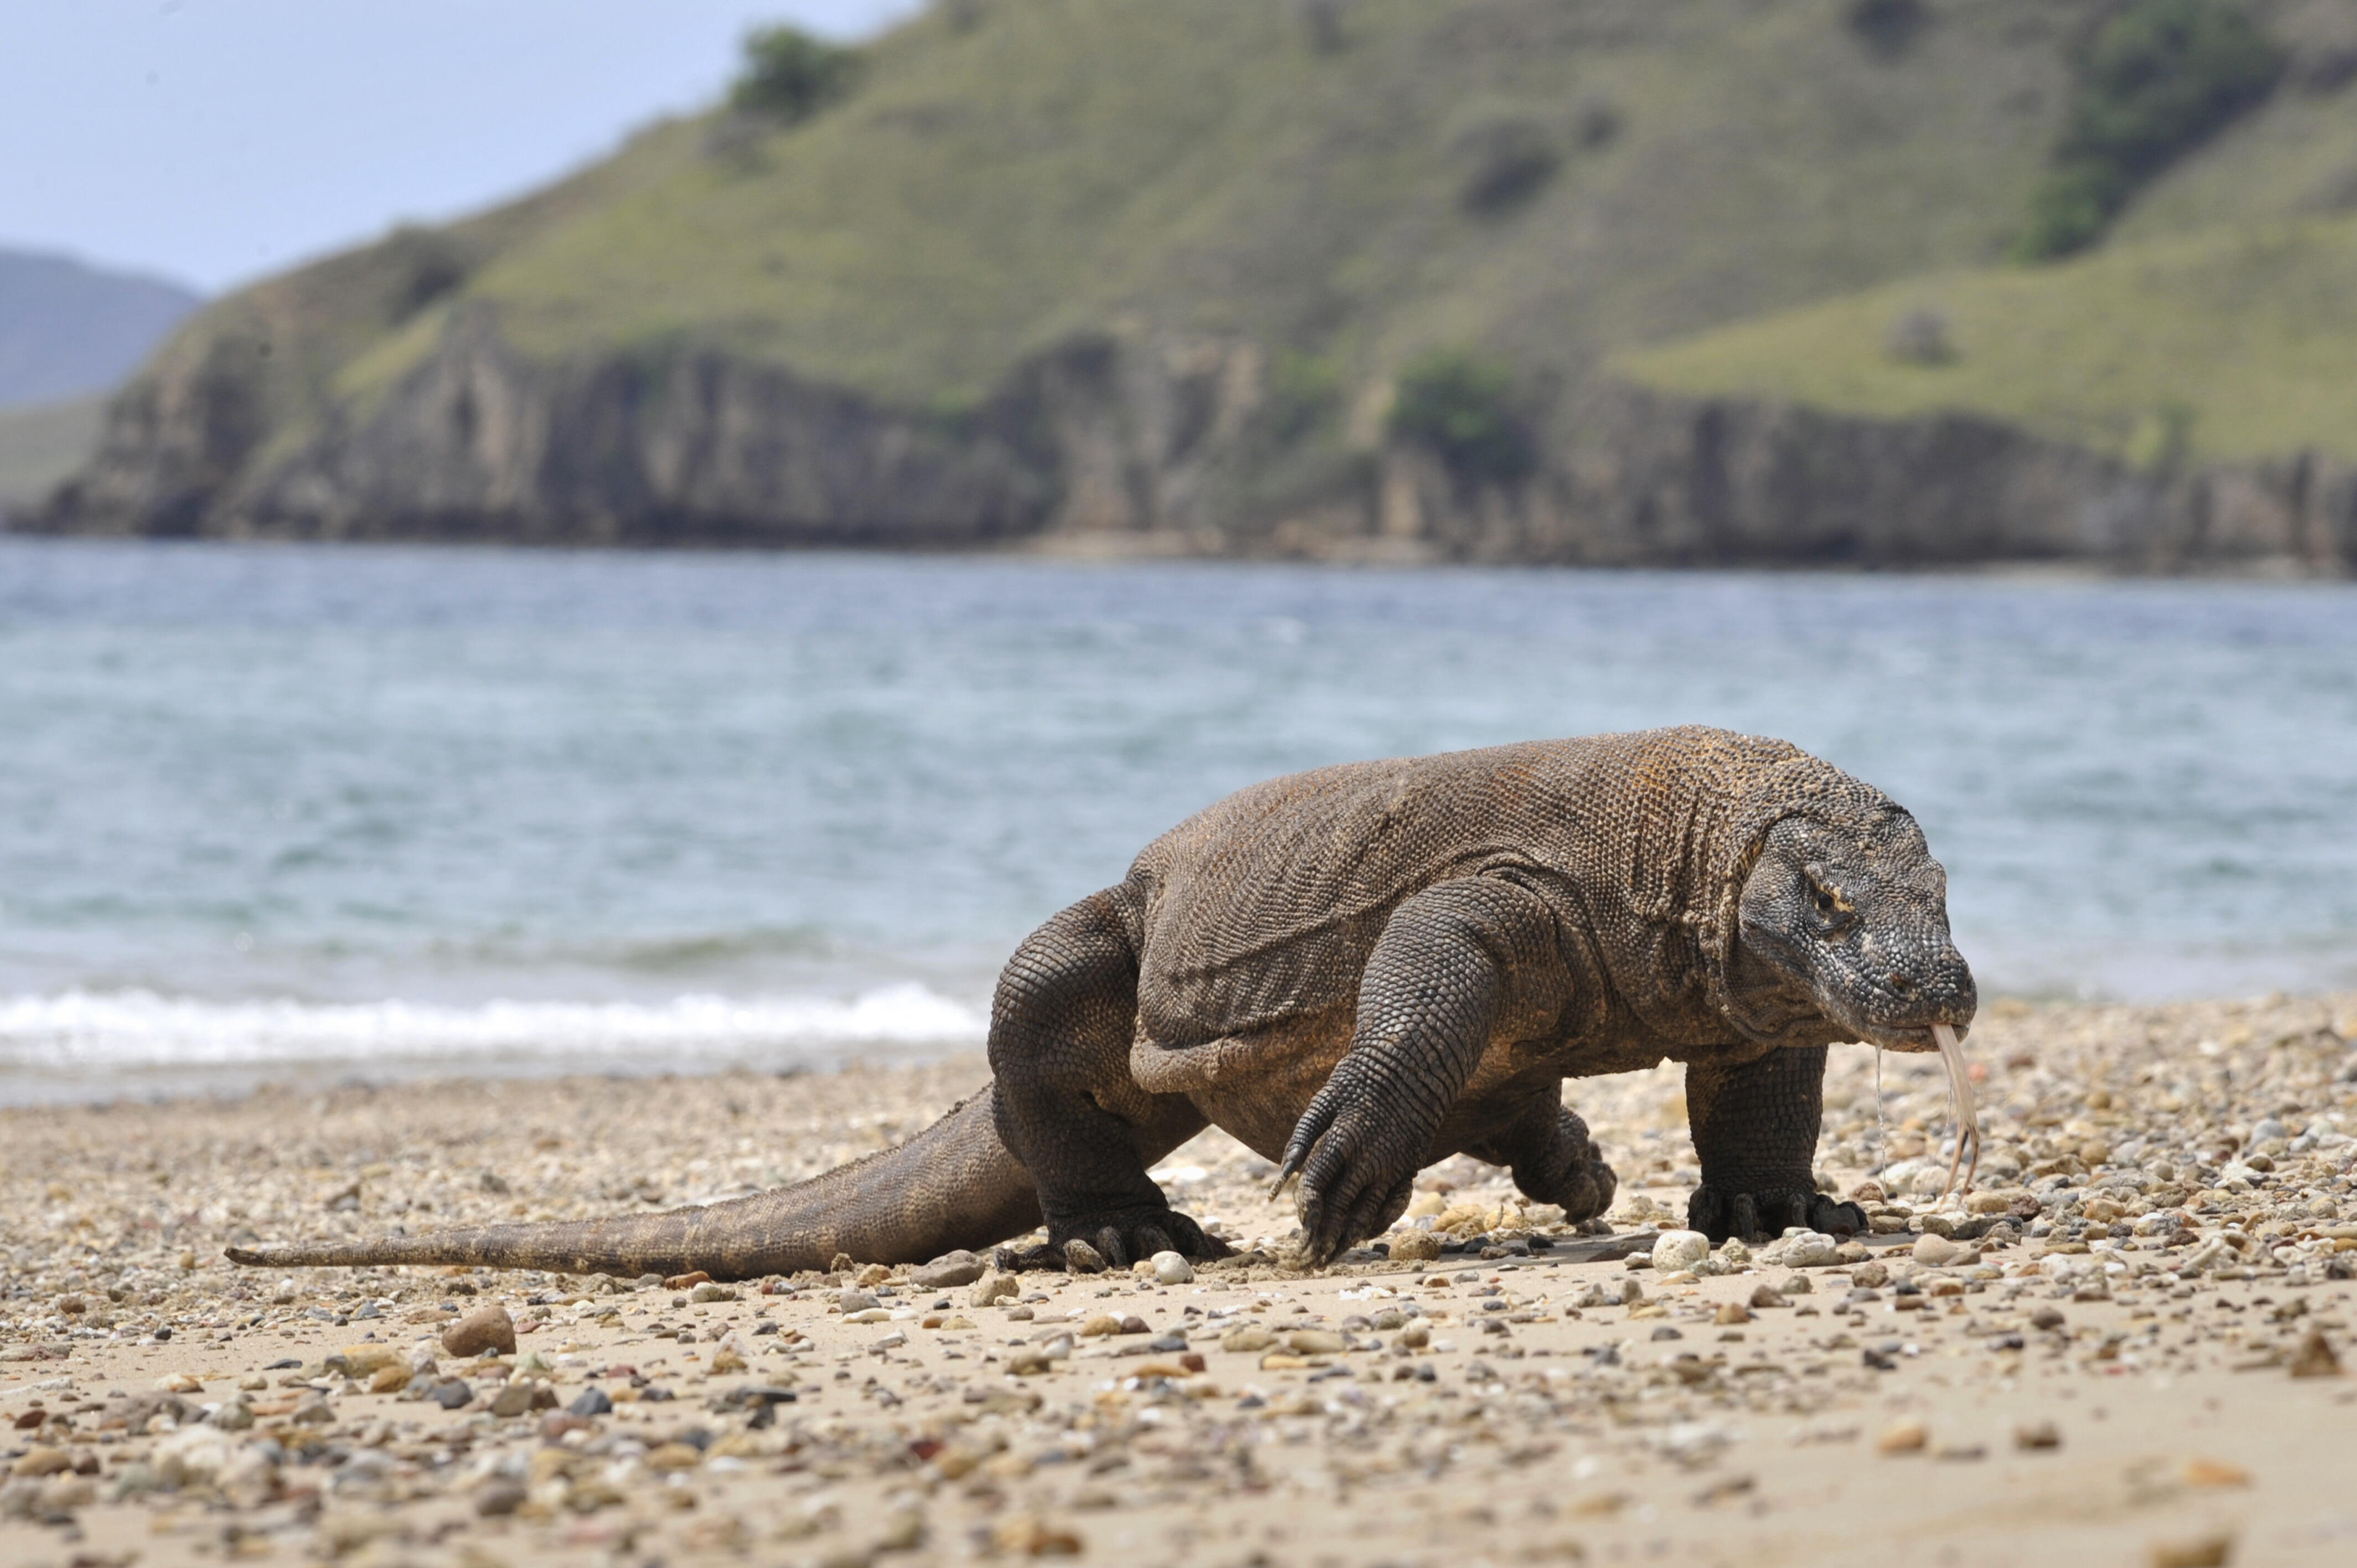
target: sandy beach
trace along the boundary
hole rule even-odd
[[[1994,1004],[1970,1039],[1988,1144],[1975,1192],[1939,1206],[1947,1097],[1933,1060],[1886,1058],[1878,1119],[1871,1052],[1836,1049],[1820,1161],[1824,1180],[1867,1201],[1876,1233],[1837,1251],[1811,1236],[1701,1256],[1653,1240],[1679,1224],[1695,1175],[1674,1069],[1568,1086],[1622,1176],[1609,1238],[1522,1207],[1497,1172],[1461,1158],[1425,1173],[1408,1230],[1317,1276],[1286,1263],[1290,1211],[1265,1199],[1265,1162],[1214,1132],[1157,1171],[1175,1199],[1246,1251],[1192,1276],[1038,1274],[931,1283],[881,1267],[726,1286],[434,1270],[250,1272],[221,1261],[233,1240],[592,1214],[708,1200],[800,1178],[908,1135],[982,1080],[979,1060],[825,1075],[444,1082],[0,1113],[0,1562],[61,1568],[241,1560],[477,1565],[551,1562],[895,1564],[1051,1555],[1146,1564],[1598,1563],[2340,1563],[2357,1552],[2357,1507],[2345,1478],[2357,1384],[2344,1375],[2357,1237],[2346,1119],[2357,1116],[2357,995],[2130,1007]]]

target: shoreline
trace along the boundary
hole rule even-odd
[[[1933,1201],[1948,1112],[1935,1059],[1887,1058],[1878,1134],[1870,1052],[1834,1053],[1822,1165],[1846,1191],[1884,1157],[1876,1234],[1832,1262],[1723,1252],[1699,1275],[1632,1269],[1526,1212],[1494,1170],[1458,1157],[1423,1174],[1415,1208],[1467,1247],[1408,1267],[1373,1256],[1312,1277],[1284,1263],[1289,1210],[1265,1201],[1265,1161],[1211,1132],[1157,1169],[1180,1207],[1266,1253],[1174,1284],[1132,1274],[1022,1276],[1018,1301],[976,1305],[970,1285],[918,1288],[904,1268],[700,1290],[458,1269],[239,1271],[219,1251],[242,1239],[603,1213],[716,1199],[802,1177],[909,1136],[983,1079],[980,1058],[791,1076],[511,1079],[255,1091],[240,1099],[0,1111],[0,1558],[17,1563],[285,1561],[482,1568],[627,1551],[630,1561],[914,1564],[1060,1554],[1150,1563],[1569,1562],[1887,1563],[1895,1538],[1953,1563],[2197,1562],[2219,1540],[2255,1562],[2335,1562],[2353,1536],[2337,1462],[2357,1390],[2319,1360],[2350,1353],[2356,1256],[2357,1007],[2351,994],[2126,1007],[1993,1003],[1969,1041],[1989,1144],[1977,1195],[2025,1234],[1968,1234],[2000,1216]],[[1571,1094],[1621,1176],[1616,1232],[1677,1225],[1694,1173],[1674,1069],[1576,1082]],[[515,1353],[461,1359],[438,1337],[452,1321],[495,1305],[520,1334]]]

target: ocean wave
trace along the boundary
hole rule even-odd
[[[493,1002],[467,1007],[391,1000],[366,1004],[313,1004],[285,1000],[215,1003],[135,991],[0,997],[0,1072],[350,1063],[354,1068],[435,1059],[524,1061],[603,1069],[659,1053],[708,1061],[783,1057],[796,1061],[837,1058],[862,1046],[954,1048],[978,1045],[985,1036],[985,1015],[919,984],[906,983],[842,997],[731,998],[686,994],[661,1003]]]

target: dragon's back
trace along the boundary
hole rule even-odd
[[[1390,912],[1426,886],[1458,876],[1508,874],[1547,890],[1569,918],[1668,918],[1687,903],[1699,841],[1790,787],[1795,768],[1841,777],[1786,743],[1691,725],[1340,765],[1266,780],[1228,796],[1156,839],[1135,861],[1127,885],[1140,940],[1140,1031],[1164,1047],[1184,1047],[1348,1004]]]

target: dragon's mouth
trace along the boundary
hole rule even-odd
[[[1952,1026],[1941,1024],[1905,1026],[1889,1025],[1873,1026],[1863,1032],[1867,1040],[1880,1048],[1896,1052],[1926,1054],[1943,1050],[1935,1031],[1949,1027],[1959,1041],[1968,1034],[1969,1026]]]
[[[1957,1128],[1955,1148],[1940,1197],[1943,1199],[1955,1191],[1970,1192],[1982,1150],[1982,1138],[1969,1071],[1961,1043],[1969,1027],[1943,1022],[1921,1026],[1877,1028],[1869,1038],[1878,1048],[1915,1053],[1936,1052],[1940,1057],[1948,1080],[1952,1114]],[[1964,1177],[1959,1190],[1958,1173],[1961,1167]]]

